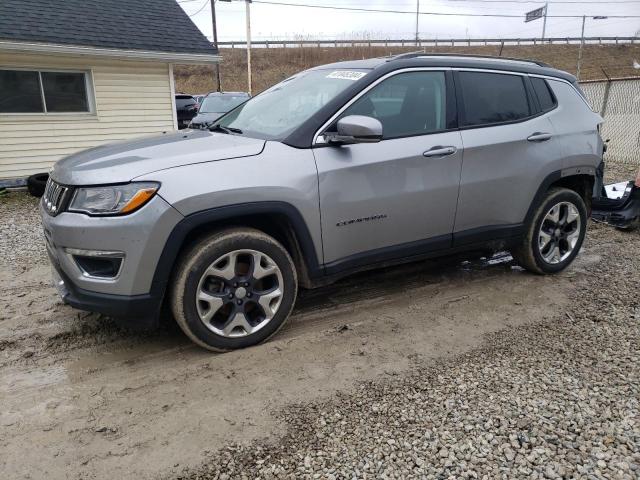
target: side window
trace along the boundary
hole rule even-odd
[[[523,78],[517,75],[476,72],[459,72],[464,107],[463,126],[484,125],[518,120],[530,116],[531,112],[528,97]]]
[[[540,104],[542,111],[545,112],[551,110],[556,107],[556,102],[554,97],[547,83],[544,79],[532,77],[531,80],[533,87]]]
[[[43,114],[64,112],[87,113],[91,111],[88,87],[89,72],[61,72],[14,70],[0,69],[0,114],[11,113],[39,113]]]
[[[356,115],[363,115],[373,117],[379,120],[383,126],[383,138],[386,139],[425,134],[441,131],[446,128],[446,85],[444,72],[411,72],[394,75],[374,87],[349,107],[341,116]]]

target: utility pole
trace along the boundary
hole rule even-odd
[[[215,0],[210,0],[211,6],[212,23],[213,33],[213,42],[214,46],[218,51],[217,25],[216,21]],[[217,87],[218,92],[222,91],[220,71],[219,61],[215,63],[215,76]]]
[[[548,3],[545,3],[544,12],[543,24],[542,35],[542,40],[544,40],[546,31],[547,15],[548,7]]]
[[[420,0],[416,0],[416,19],[415,34],[415,38],[416,46],[420,45],[419,44],[419,18]]]
[[[587,16],[583,15],[582,19],[581,40],[579,48],[578,57],[577,70],[576,77],[579,82],[580,78],[580,77],[582,58],[584,42],[584,37],[586,17]]]

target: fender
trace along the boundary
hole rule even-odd
[[[235,219],[243,216],[254,215],[279,214],[285,216],[290,222],[294,230],[305,263],[310,277],[315,278],[320,277],[323,273],[313,241],[307,225],[299,211],[289,203],[277,201],[269,201],[267,202],[254,202],[218,207],[194,213],[187,216],[176,225],[169,236],[157,264],[150,291],[151,296],[157,298],[163,298],[174,264],[187,236],[198,227],[216,222]]]
[[[596,179],[596,168],[592,166],[581,166],[579,167],[572,167],[552,172],[546,177],[540,185],[530,205],[524,220],[523,224],[527,225],[533,215],[535,210],[545,193],[552,184],[560,180],[574,176],[590,176]]]

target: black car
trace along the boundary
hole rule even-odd
[[[196,100],[193,96],[185,94],[175,94],[176,111],[177,115],[178,129],[182,129],[187,127],[191,121],[198,113],[198,104]]]
[[[246,101],[250,98],[250,94],[243,92],[215,92],[207,95],[201,103],[197,116],[194,117],[190,125],[191,128],[199,129],[206,128],[223,115]]]

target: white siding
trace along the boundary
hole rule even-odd
[[[91,71],[95,96],[95,112],[90,114],[48,114],[10,115],[0,114],[0,179],[24,177],[36,172],[46,172],[54,162],[67,155],[106,143],[174,130],[173,109],[173,99],[171,94],[170,69],[168,64],[142,61],[121,61],[82,56],[72,57],[33,55],[19,55],[0,52],[0,67],[10,67],[44,69],[74,69]]]

